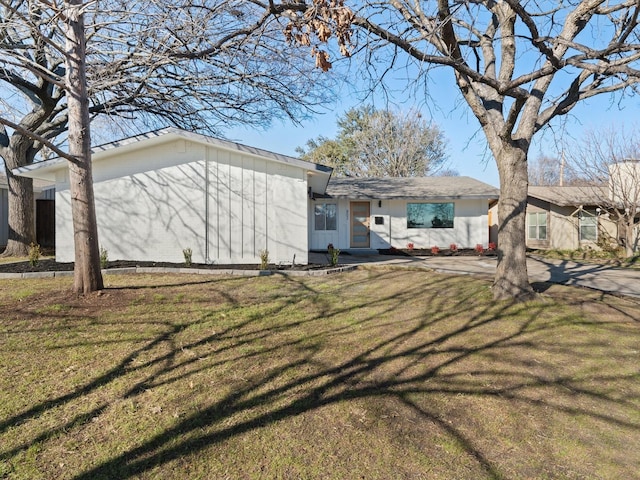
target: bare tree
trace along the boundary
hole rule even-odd
[[[298,151],[304,158],[333,166],[338,175],[358,177],[410,177],[432,175],[438,172],[443,166],[446,159],[446,141],[440,129],[423,118],[419,111],[395,112],[388,110],[377,110],[369,105],[348,110],[338,121],[339,130],[336,139],[328,139],[321,137],[307,142],[307,151],[299,147]]]
[[[542,155],[533,160],[529,160],[528,177],[530,185],[539,186],[560,186],[564,184],[564,173],[563,160],[556,157]]]
[[[275,119],[285,117],[299,121],[316,106],[328,103],[332,78],[313,73],[313,58],[289,48],[265,5],[239,0],[214,0],[209,2],[152,0],[95,0],[84,5],[87,42],[87,79],[90,116],[104,115],[125,132],[168,125],[220,135],[231,124],[246,123],[265,126]],[[25,255],[30,242],[35,241],[32,180],[12,175],[12,169],[33,163],[45,144],[60,155],[56,147],[65,144],[69,115],[65,86],[64,31],[60,22],[58,3],[33,0],[0,0],[0,156],[4,159],[9,186],[9,239],[5,255]]]
[[[103,285],[100,262],[97,224],[93,189],[89,103],[86,74],[86,42],[83,10],[85,6],[83,0],[68,0],[63,12],[65,36],[65,67],[66,73],[65,86],[68,109],[68,119],[69,169],[69,178],[75,254],[73,291],[77,293],[86,293],[102,289]]]
[[[611,2],[599,0],[544,2],[520,2],[516,0],[444,1],[425,2],[402,0],[353,2],[355,12],[337,0],[315,0],[311,3],[294,1],[273,8],[275,13],[285,12],[288,23],[285,31],[293,41],[313,46],[320,61],[328,61],[329,53],[322,50],[322,42],[334,38],[341,51],[350,54],[353,47],[366,45],[369,52],[388,49],[391,63],[381,65],[380,77],[404,59],[418,64],[417,71],[423,76],[429,74],[430,68],[440,66],[452,69],[460,93],[479,122],[498,167],[500,180],[498,265],[493,290],[495,299],[529,299],[536,296],[529,283],[526,264],[525,213],[528,183],[527,159],[533,136],[557,117],[567,114],[583,99],[632,88],[640,79],[639,64],[638,17],[640,5],[634,0]],[[335,38],[326,32],[335,32]]]
[[[608,215],[618,228],[618,234],[615,240],[619,246],[624,248],[627,257],[633,256],[640,248],[640,130],[610,127],[588,131],[582,139],[574,144],[570,150],[572,154],[568,157],[569,167],[576,176],[583,179],[582,188],[594,198],[599,198],[598,205],[602,214]],[[608,193],[602,195],[603,190]]]

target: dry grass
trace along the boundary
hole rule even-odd
[[[373,269],[323,278],[152,276],[109,276],[104,294],[69,299],[67,280],[0,281],[0,479],[112,479],[116,478],[209,479],[455,479],[612,479],[637,477],[640,467],[640,306],[633,301],[560,286],[549,287],[543,300],[523,305],[493,303],[487,281],[417,271]]]

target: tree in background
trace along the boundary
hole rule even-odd
[[[627,257],[634,256],[640,245],[640,130],[610,127],[589,131],[568,150],[572,153],[567,158],[567,168],[571,171],[573,176],[582,179],[580,183],[582,189],[591,196],[600,198],[599,205],[602,214],[608,215],[618,226],[618,236],[615,240],[624,249]]]
[[[370,53],[388,51],[388,62],[366,66],[382,82],[387,71],[397,66],[412,69],[426,85],[431,67],[442,66],[449,68],[460,93],[478,121],[497,164],[500,178],[498,264],[493,289],[494,298],[525,300],[536,297],[529,283],[526,260],[525,219],[528,185],[528,155],[533,136],[559,116],[565,115],[582,101],[597,95],[623,91],[633,93],[633,88],[640,80],[639,4],[635,1],[609,2],[602,0],[543,2],[498,1],[490,0],[445,2],[369,1],[353,2],[354,11],[341,0],[287,1],[273,8],[274,13],[285,13],[288,24],[285,31],[291,41],[303,45],[310,45],[324,67],[331,55],[323,49],[334,41],[342,54],[350,55],[355,46]]]
[[[314,106],[325,104],[329,98],[330,76],[317,76],[312,57],[289,48],[282,36],[280,27],[263,4],[238,0],[216,0],[209,2],[150,0],[97,0],[83,5],[87,40],[86,70],[90,118],[105,117],[125,135],[168,125],[219,135],[232,124],[247,123],[263,126],[278,118],[302,119]],[[60,156],[59,146],[66,144],[70,113],[65,88],[65,34],[60,14],[65,2],[40,2],[36,0],[0,0],[0,156],[4,161],[9,187],[9,239],[4,255],[19,256],[27,254],[29,244],[35,240],[33,180],[13,175],[12,169],[34,163],[45,145]]]
[[[304,159],[332,166],[339,176],[366,177],[412,177],[433,175],[441,168],[446,160],[446,141],[443,134],[438,127],[425,120],[418,112],[397,113],[387,110],[376,110],[371,105],[348,110],[337,122],[339,129],[336,140],[321,137],[307,141],[306,149],[301,148],[297,150]]]
[[[528,174],[529,184],[535,186],[559,186],[564,184],[562,159],[556,157],[545,155],[541,155],[534,160],[530,160],[529,163]]]
[[[568,155],[562,152],[560,157],[542,155],[533,160],[529,160],[528,172],[529,184],[535,186],[600,186],[606,183],[606,178],[587,177],[583,175],[575,168],[571,166],[567,160]]]

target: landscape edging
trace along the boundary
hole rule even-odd
[[[108,269],[101,270],[103,275],[118,275],[138,273],[168,273],[187,274],[210,275],[225,275],[255,277],[258,276],[268,276],[276,274],[287,276],[319,276],[345,272],[357,269],[359,265],[345,265],[338,267],[331,267],[326,269],[306,270],[255,270],[233,269],[197,269],[165,267],[128,267]],[[0,273],[0,279],[26,279],[43,278],[66,277],[73,275],[74,271],[49,271],[45,272]]]

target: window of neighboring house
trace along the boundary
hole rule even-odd
[[[547,240],[547,212],[535,212],[528,214],[528,238],[532,240]]]
[[[454,203],[407,203],[407,228],[454,228],[454,211],[455,213]]]
[[[580,241],[588,241],[597,242],[597,235],[598,217],[588,212],[584,211],[580,215],[579,219]]]
[[[325,203],[327,204],[316,204],[314,207],[315,230],[337,230],[337,204]]]

